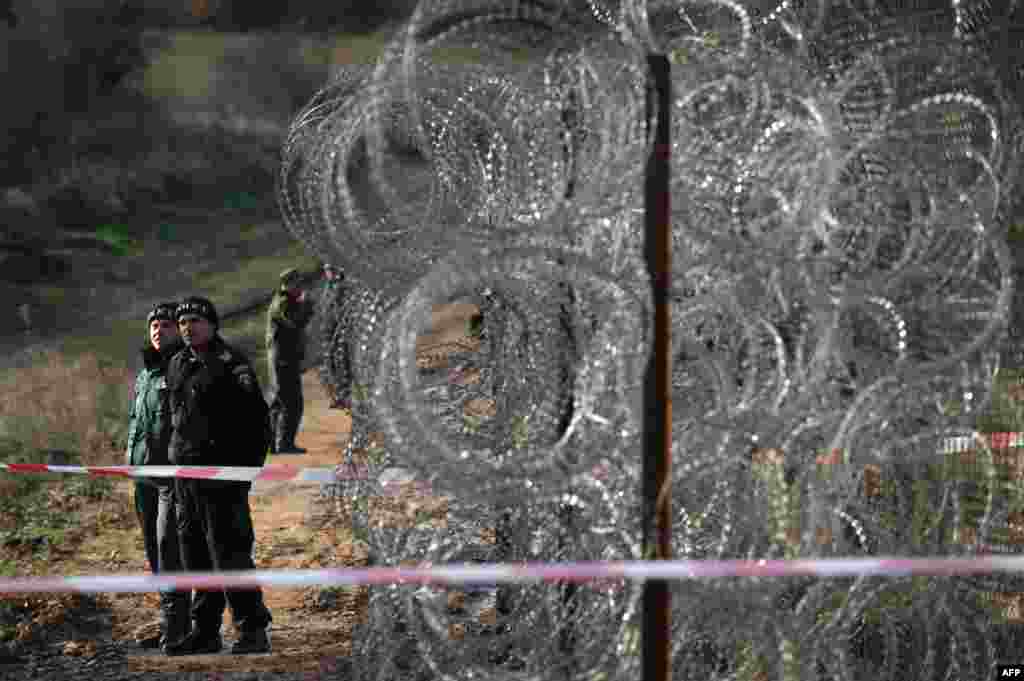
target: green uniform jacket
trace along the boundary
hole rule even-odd
[[[266,335],[266,346],[274,364],[300,364],[305,357],[306,335],[305,330],[313,314],[313,306],[311,301],[307,300],[301,303],[293,301],[284,290],[279,289],[274,295],[269,308]]]
[[[137,373],[129,415],[128,442],[126,456],[127,465],[169,465],[168,448],[171,431],[169,396],[166,379],[167,361],[181,345],[177,344],[174,348],[162,355],[151,347],[143,348],[142,353],[144,367]]]

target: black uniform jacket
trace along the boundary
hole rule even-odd
[[[187,346],[170,360],[167,372],[172,428],[168,454],[171,462],[178,465],[213,465],[230,466],[247,465],[234,445],[254,428],[261,427],[257,420],[260,413],[255,401],[263,399],[253,368],[244,354],[225,343],[218,335],[210,341],[208,352],[202,357]]]

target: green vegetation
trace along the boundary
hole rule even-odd
[[[60,450],[67,464],[100,465],[120,462],[126,435],[126,397],[124,389],[129,377],[127,370],[95,355],[85,355],[74,360],[51,352],[35,366],[0,377],[0,461],[7,463],[46,463],[49,451]],[[74,506],[65,503],[70,497],[80,501],[101,499],[111,493],[113,482],[104,478],[33,474],[0,476],[0,547],[15,547],[37,559],[47,560],[51,548],[64,542],[66,533],[74,522]],[[13,567],[5,563],[0,569],[7,570]]]
[[[737,666],[736,678],[745,681],[751,681],[769,678],[767,661],[755,653],[753,645],[747,641],[743,641],[737,646],[736,655],[736,668]]]
[[[352,399],[356,402],[365,402],[369,400],[369,387],[363,384],[354,384],[352,387]]]
[[[172,99],[200,99],[211,96],[217,86],[217,65],[230,58],[230,41],[240,36],[203,31],[176,31],[172,42],[145,68],[142,81],[142,90],[148,97]],[[297,36],[292,53],[285,49],[281,50],[280,58],[294,63],[291,68],[307,68],[320,69],[347,65],[374,64],[383,54],[392,34],[388,28],[367,34],[342,34],[323,39]],[[478,48],[467,45],[437,48],[425,56],[434,61],[451,64],[475,64],[485,61],[493,63],[498,54],[493,48]],[[534,59],[535,54],[528,50],[510,48],[500,52],[501,57],[511,64],[522,64]]]
[[[127,366],[135,353],[145,340],[145,319],[123,319],[109,322],[104,329],[98,329],[96,334],[73,335],[63,338],[60,345],[60,352],[69,359],[75,359],[91,353],[110,361],[120,361]]]
[[[249,258],[236,262],[237,268],[232,271],[224,271],[198,276],[194,283],[194,290],[203,292],[221,310],[241,301],[250,295],[263,291],[269,294],[277,285],[280,272],[287,268],[292,267],[302,270],[316,270],[319,261],[308,255],[301,244],[294,242],[288,249],[279,255]]]
[[[0,480],[0,517],[3,521],[0,531],[0,546],[6,551],[15,546],[29,552],[37,559],[48,559],[50,549],[62,543],[71,520],[65,510],[53,507],[50,502],[51,492],[59,489],[61,482],[59,475],[23,475]],[[35,462],[33,452],[8,439],[4,444],[4,461],[15,463]],[[17,567],[13,560],[0,560],[0,575],[11,576]]]
[[[156,238],[163,243],[175,243],[183,240],[179,235],[179,231],[176,226],[170,223],[162,223],[157,226],[156,233]]]
[[[478,434],[482,420],[479,416],[468,414],[464,414],[463,419],[463,432],[471,435]]]
[[[12,529],[0,530],[0,545],[6,546],[17,545],[30,546],[35,558],[45,560],[49,557],[51,548],[63,544],[66,530],[71,526],[71,520],[66,512],[55,512],[49,509],[43,496],[37,494],[19,500],[18,504],[4,504],[0,511],[13,517],[17,524]]]
[[[365,35],[349,34],[336,36],[328,41],[312,41],[304,42],[301,52],[303,62],[312,66],[323,66],[353,64],[373,64],[383,53],[387,39],[387,35],[383,31]]]
[[[131,374],[124,366],[95,355],[68,358],[57,353],[51,353],[43,356],[36,366],[16,372],[8,372],[0,380],[0,461],[38,461],[38,453],[47,450],[61,450],[87,464],[110,464],[110,454],[121,450],[125,436],[126,392],[131,380]]]
[[[795,559],[799,553],[799,541],[792,541],[793,534],[799,532],[801,501],[801,490],[796,484],[792,485],[787,484],[781,462],[767,461],[763,462],[755,462],[752,468],[755,475],[766,488],[769,501],[769,524],[773,543],[782,547],[785,559]]]
[[[374,465],[380,465],[385,461],[386,453],[383,447],[376,443],[371,443],[366,452],[366,457],[368,462]]]
[[[214,71],[211,66],[225,55],[226,43],[223,36],[208,32],[189,32],[181,31],[174,34],[173,43],[154,60],[145,70],[143,80],[143,90],[148,96],[157,98],[166,97],[200,98],[208,96],[215,84],[212,78]]]
[[[993,379],[993,389],[992,402],[987,413],[978,418],[976,426],[979,432],[985,433],[1000,432],[1014,432],[1024,430],[1024,393],[1024,370],[1017,368],[1003,368],[998,371]]]
[[[938,540],[944,545],[973,543],[971,532],[985,512],[986,499],[992,494],[1008,500],[1011,512],[1024,513],[1024,482],[1020,473],[1024,468],[1024,448],[1020,462],[1006,450],[996,451],[991,459],[985,449],[975,452],[975,461],[966,460],[958,453],[936,458],[936,462],[921,467],[909,490],[903,490],[883,474],[880,489],[881,497],[908,493],[909,517],[900,512],[900,503],[881,510],[878,519],[882,527],[898,535],[906,533],[910,545],[921,551]],[[769,494],[768,524],[774,545],[783,547],[786,558],[796,558],[799,547],[794,535],[800,524],[803,492],[799,483],[787,484],[780,461],[763,461],[754,463],[753,472]],[[1004,370],[993,377],[993,397],[990,409],[975,421],[979,433],[1024,432],[1024,370]],[[915,577],[895,583],[879,595],[875,603],[864,610],[865,621],[875,626],[908,611],[926,595],[931,577]],[[963,482],[961,512],[959,523],[948,523],[943,537],[933,536],[938,525],[934,510],[935,487],[951,481]],[[766,661],[755,654],[747,642],[736,651],[737,679],[767,678]],[[822,624],[845,605],[849,595],[840,590],[817,613],[816,620]],[[797,669],[798,654],[795,642],[783,641],[786,675]],[[996,619],[1005,619],[1005,605],[993,598],[987,605]],[[1021,538],[996,534],[989,538],[989,542],[1009,544]]]
[[[260,201],[256,196],[249,192],[232,192],[225,197],[224,205],[227,210],[232,211],[251,211],[258,207]]]
[[[265,346],[266,307],[262,306],[252,312],[245,315],[237,316],[223,322],[221,333],[225,340],[243,352],[253,365],[262,388],[268,387],[269,375]]]
[[[112,249],[115,255],[122,256],[137,253],[140,247],[137,241],[131,237],[129,228],[122,224],[105,224],[96,229],[95,234],[97,239],[109,245]]]
[[[5,643],[14,640],[17,636],[17,623],[20,618],[20,615],[14,602],[10,600],[0,601],[0,643]],[[12,561],[4,559],[0,559],[0,576],[5,577],[12,577],[16,575]]]
[[[66,293],[63,287],[53,285],[41,284],[33,287],[33,291],[35,294],[44,305],[59,305],[64,301]]]
[[[297,242],[280,255],[257,257],[239,261],[235,270],[202,275],[196,278],[193,290],[203,292],[222,311],[241,300],[263,292],[269,293],[273,288],[281,271],[289,266],[308,270],[316,268],[316,260],[308,256]],[[126,364],[130,363],[136,350],[145,340],[144,319],[132,318],[114,320],[93,333],[69,336],[61,340],[60,352],[71,360],[87,354],[94,354],[106,360]],[[257,366],[261,382],[265,383],[267,374],[263,354],[263,316],[266,310],[260,309],[252,314],[223,321],[222,335],[238,344]]]
[[[227,58],[231,39],[238,36],[206,31],[175,31],[172,42],[145,69],[142,81],[143,92],[149,97],[164,98],[202,99],[211,95],[217,86],[217,65]],[[323,67],[351,64],[373,64],[383,53],[388,34],[384,31],[368,34],[344,34],[321,40],[305,37],[296,39],[296,52],[292,55],[282,52],[281,59],[295,59],[296,66]]]
[[[513,418],[512,423],[512,429],[511,436],[514,448],[518,450],[526,447],[529,439],[529,426],[528,415],[520,415]]]

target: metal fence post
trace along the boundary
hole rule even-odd
[[[647,59],[650,77],[647,102],[649,121],[654,120],[653,148],[645,171],[645,258],[651,281],[654,316],[654,335],[653,352],[645,374],[643,430],[643,490],[644,512],[643,545],[645,559],[671,560],[671,335],[670,331],[671,239],[669,182],[670,178],[670,111],[671,99],[670,62],[666,55],[649,55]],[[643,681],[668,681],[671,677],[671,597],[667,580],[655,580],[644,584],[642,631]]]

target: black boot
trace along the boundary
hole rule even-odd
[[[260,629],[258,630],[243,632],[238,641],[232,647],[231,654],[247,654],[270,653],[271,647],[267,629]]]
[[[175,656],[219,653],[222,649],[223,643],[219,633],[204,632],[196,627],[186,636],[178,642],[171,643],[164,645],[164,653],[168,656]]]
[[[294,433],[291,433],[283,414],[276,424],[275,435],[276,454],[305,454],[307,450],[298,448],[294,442]]]
[[[163,634],[160,641],[160,647],[165,650],[168,645],[173,646],[184,640],[192,630],[192,625],[189,608],[190,602],[190,594],[179,593],[163,593],[161,597],[164,615],[163,628]]]
[[[298,447],[295,443],[298,427],[298,421],[293,414],[283,412],[279,423],[281,428],[277,431],[279,443],[279,453],[286,454],[305,454],[306,450]]]

